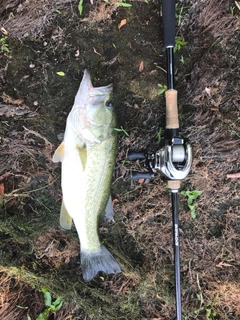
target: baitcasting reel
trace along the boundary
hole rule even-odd
[[[164,142],[158,151],[154,154],[149,154],[143,151],[139,152],[130,151],[128,155],[128,160],[145,160],[145,165],[149,172],[142,172],[132,171],[132,178],[133,180],[154,178],[154,173],[158,171],[170,180],[181,180],[185,178],[188,174],[190,170],[193,158],[192,153],[192,147],[189,141],[185,139],[178,137],[174,137],[171,139],[165,139]]]

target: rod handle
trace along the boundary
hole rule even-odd
[[[177,90],[171,89],[172,90],[168,90],[165,92],[166,104],[166,129],[178,129],[179,127],[178,109],[177,102]]]
[[[172,191],[176,190],[174,191],[178,191],[178,190],[180,187],[180,180],[168,180],[168,188],[172,190]]]
[[[162,0],[162,11],[164,38],[164,47],[166,48],[171,47],[175,47],[175,10],[176,0]]]

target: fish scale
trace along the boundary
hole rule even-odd
[[[85,171],[84,169],[84,174],[87,178],[83,185],[81,182],[81,188],[84,188],[84,205],[85,215],[77,215],[74,219],[77,230],[79,225],[79,231],[81,246],[81,250],[94,248],[99,245],[99,242],[97,232],[97,227],[95,215],[99,217],[105,208],[108,200],[113,170],[115,162],[115,156],[116,134],[108,139],[93,147],[87,148],[87,163]],[[86,230],[88,233],[85,238],[81,235],[85,232],[80,230]],[[77,224],[78,218],[82,222]]]

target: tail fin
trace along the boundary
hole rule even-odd
[[[105,273],[108,274],[116,274],[121,272],[121,270],[118,264],[109,251],[103,246],[101,246],[97,251],[91,252],[81,251],[81,260],[82,274],[84,281],[88,282],[92,280],[100,271]]]

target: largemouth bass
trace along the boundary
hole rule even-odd
[[[115,113],[110,98],[112,90],[112,85],[94,88],[91,82],[90,75],[86,69],[84,75],[75,99],[74,104],[67,118],[64,140],[54,153],[53,158],[53,162],[62,162],[61,184],[62,188],[63,198],[60,216],[60,225],[65,229],[71,229],[73,218],[80,242],[81,264],[83,279],[86,281],[90,281],[101,271],[107,274],[113,274],[121,272],[119,265],[108,250],[101,244],[98,235],[98,218],[105,209],[107,218],[112,218],[113,214],[110,192],[111,179],[115,163],[115,157],[117,141],[116,131],[113,129],[116,125]]]

